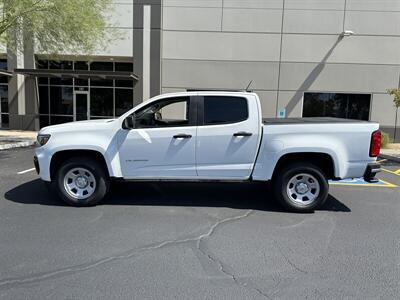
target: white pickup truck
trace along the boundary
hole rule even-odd
[[[288,210],[300,212],[309,212],[322,205],[328,196],[328,180],[361,177],[373,182],[376,173],[381,171],[376,159],[380,152],[381,136],[378,123],[330,118],[262,119],[260,100],[256,93],[228,91],[189,91],[157,96],[135,107],[117,119],[83,121],[46,127],[39,132],[34,164],[40,177],[68,203],[77,206],[90,206],[99,203],[108,193],[112,179],[158,181],[162,180],[185,181],[271,181],[275,198]]]

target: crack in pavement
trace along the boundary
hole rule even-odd
[[[198,236],[191,238],[164,241],[151,246],[142,247],[126,251],[121,254],[108,257],[90,263],[86,263],[74,266],[34,275],[22,277],[11,278],[0,280],[0,290],[2,289],[11,288],[17,285],[38,282],[49,279],[75,274],[95,268],[99,266],[116,260],[129,259],[134,257],[147,251],[160,249],[168,246],[192,242],[197,242],[198,247],[202,239],[209,237],[212,235],[217,227],[222,224],[235,221],[247,217],[252,211],[251,209],[244,214],[223,219],[216,222],[212,225],[208,231]]]
[[[238,216],[223,220],[213,226],[210,231],[209,234],[205,235],[197,240],[197,249],[213,263],[218,265],[218,269],[225,275],[231,278],[234,282],[236,284],[247,289],[251,289],[255,291],[262,296],[268,299],[272,299],[271,297],[258,288],[253,285],[249,282],[243,279],[238,278],[236,275],[231,272],[227,271],[226,267],[224,267],[223,263],[215,257],[211,255],[210,251],[207,251],[206,247],[202,247],[201,243],[205,238],[209,238],[218,226],[224,223],[234,221],[245,218],[251,214],[253,210],[249,210],[246,214]]]

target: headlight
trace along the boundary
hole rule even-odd
[[[37,141],[38,145],[42,146],[46,144],[49,140],[51,136],[52,135],[44,134],[42,135],[38,135],[37,137]]]

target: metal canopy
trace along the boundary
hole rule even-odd
[[[19,74],[30,76],[39,77],[67,78],[73,78],[90,79],[88,78],[97,79],[106,79],[127,80],[131,80],[135,83],[139,80],[138,76],[130,72],[118,71],[81,70],[59,70],[37,69],[14,69],[14,73]]]
[[[11,77],[14,75],[12,73],[4,70],[0,70],[0,76],[4,76]]]

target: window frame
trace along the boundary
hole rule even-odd
[[[182,99],[187,98],[189,103],[189,115],[188,124],[183,125],[155,127],[138,127],[136,126],[132,129],[145,129],[143,130],[154,129],[176,128],[187,127],[193,127],[197,126],[198,104],[196,97],[192,96],[177,96],[173,97],[163,98],[152,102],[142,107],[128,116],[129,117],[136,114],[138,112],[146,109],[158,103],[165,102],[169,102],[174,103],[173,99]],[[176,103],[182,102],[184,101],[176,101]]]
[[[198,115],[197,122],[198,126],[218,126],[236,124],[249,120],[250,115],[249,110],[249,103],[248,98],[245,97],[241,95],[240,96],[232,95],[227,96],[223,95],[203,95],[201,96],[197,96],[198,98]],[[204,111],[205,105],[205,97],[224,97],[237,98],[244,99],[246,102],[247,110],[247,114],[246,118],[238,121],[232,122],[227,122],[215,124],[205,124],[204,120],[205,114],[205,109]]]

